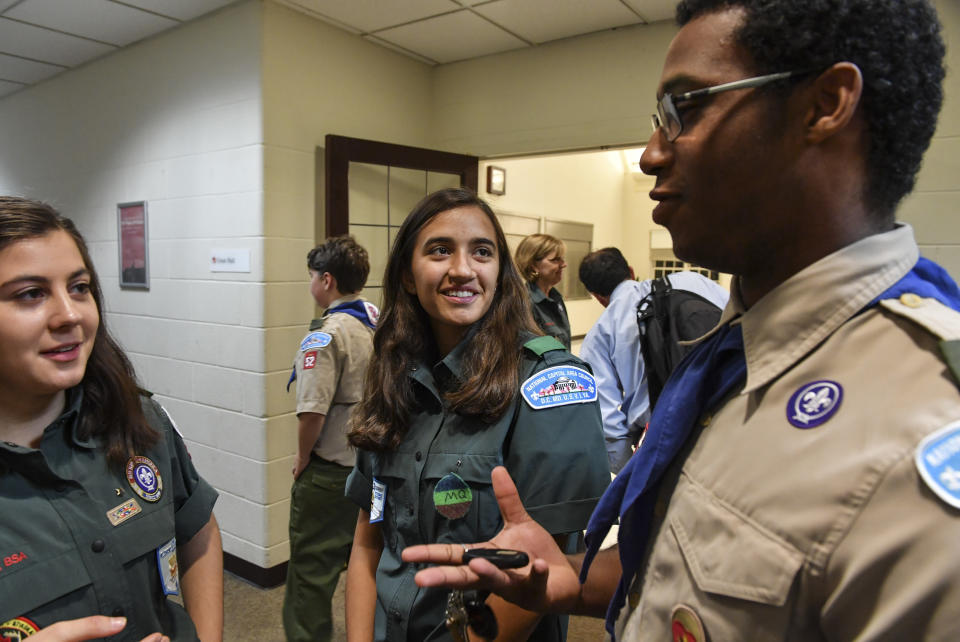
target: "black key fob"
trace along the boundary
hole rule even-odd
[[[462,558],[464,564],[468,564],[471,559],[486,559],[500,569],[517,568],[525,566],[530,562],[527,554],[523,552],[505,549],[473,548],[464,552]]]

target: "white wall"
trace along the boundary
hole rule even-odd
[[[264,296],[265,262],[263,201],[264,195],[260,61],[261,3],[252,1],[213,14],[0,100],[0,192],[46,199],[76,221],[88,240],[105,290],[108,323],[127,350],[145,386],[156,393],[180,426],[197,468],[222,494],[215,510],[228,542],[237,538],[263,542],[264,516],[246,506],[266,503],[269,483],[263,463],[275,445],[266,438]],[[148,200],[150,269],[150,291],[119,290],[118,281],[116,203],[135,200]],[[252,253],[252,272],[238,274],[210,273],[208,251],[213,247],[246,248]]]
[[[955,0],[936,0],[937,9],[944,27],[944,36],[947,46],[947,74],[945,82],[945,99],[937,130],[925,157],[915,190],[902,205],[897,217],[912,224],[923,255],[941,263],[955,279],[960,279],[960,221],[957,216],[960,211],[960,3]]]
[[[262,394],[265,398],[266,447],[256,456],[263,469],[264,494],[254,498],[244,497],[235,504],[237,520],[248,514],[259,515],[264,522],[254,534],[224,537],[224,549],[267,569],[289,558],[287,531],[292,460],[296,447],[295,393],[285,391],[294,355],[315,310],[308,288],[306,254],[324,234],[321,221],[316,221],[316,203],[323,200],[323,193],[316,194],[315,149],[324,145],[325,134],[345,135],[426,147],[431,126],[431,67],[375,45],[287,7],[268,2],[263,5],[263,45],[262,54],[265,145],[263,149],[264,185],[264,251],[267,266],[262,287],[266,346]]]

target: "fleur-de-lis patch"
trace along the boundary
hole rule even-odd
[[[788,421],[795,427],[803,429],[815,427],[821,425],[831,418],[840,406],[843,395],[842,388],[838,382],[827,380],[822,380],[809,383],[803,386],[792,395],[787,405],[786,412]]]

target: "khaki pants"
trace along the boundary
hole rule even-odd
[[[310,462],[292,486],[289,532],[291,555],[288,568],[283,613],[283,622],[288,642],[330,641],[332,634],[331,600],[341,572],[345,570],[353,538],[358,512],[357,506],[344,496],[345,481],[352,469],[312,456]]]

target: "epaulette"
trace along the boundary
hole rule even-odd
[[[554,337],[550,336],[539,336],[524,342],[523,347],[529,350],[538,356],[542,356],[544,353],[555,350],[566,350],[565,346]]]
[[[918,324],[940,339],[940,348],[944,359],[959,384],[960,382],[960,313],[952,309],[933,298],[924,298],[912,293],[905,293],[898,298],[881,300],[879,303],[886,309]]]

